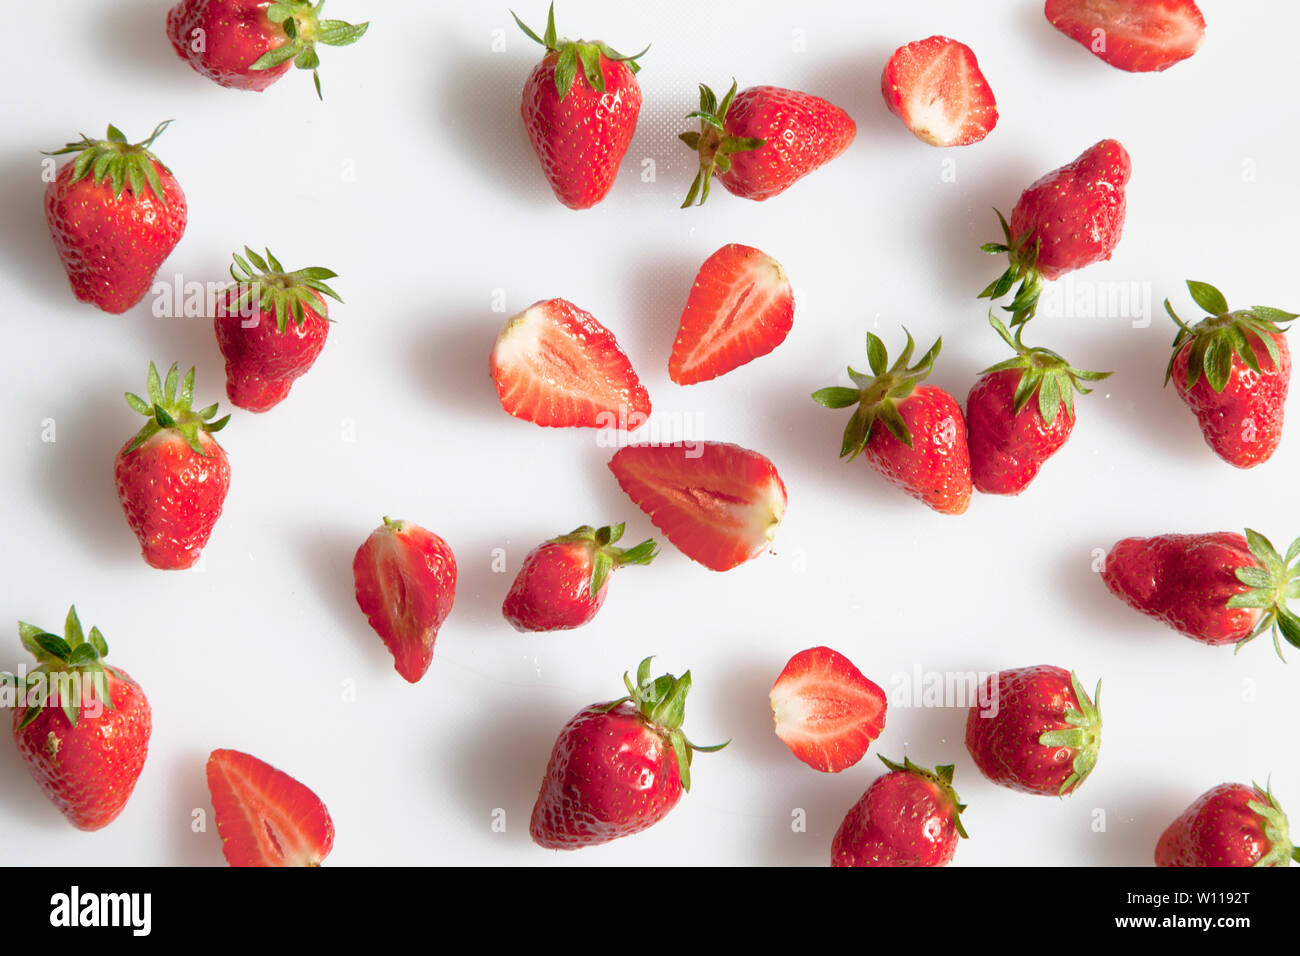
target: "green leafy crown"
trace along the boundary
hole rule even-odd
[[[134,451],[154,435],[164,430],[173,430],[179,433],[195,453],[209,458],[199,439],[199,431],[212,433],[219,431],[229,423],[230,415],[212,421],[218,409],[217,402],[198,411],[192,411],[195,370],[192,366],[181,380],[178,371],[178,365],[173,362],[163,383],[155,366],[151,361],[149,367],[147,385],[148,401],[133,393],[125,393],[126,403],[134,410],[148,419],[126,449],[127,453]]]
[[[26,708],[17,726],[20,730],[31,724],[49,702],[51,690],[58,686],[57,701],[70,724],[76,726],[84,700],[82,688],[87,685],[108,710],[114,709],[106,674],[125,680],[120,672],[103,662],[108,652],[107,643],[97,627],[92,627],[88,636],[84,632],[73,605],[67,613],[63,637],[22,621],[18,625],[21,642],[37,659],[38,665],[21,678],[11,673],[0,674],[0,680],[17,689]]]
[[[1249,635],[1237,643],[1236,650],[1267,631],[1271,631],[1276,654],[1284,660],[1278,633],[1292,646],[1300,647],[1300,617],[1287,607],[1287,599],[1300,598],[1300,568],[1295,566],[1300,554],[1300,537],[1292,542],[1285,555],[1281,556],[1268,539],[1254,530],[1247,528],[1245,533],[1250,551],[1259,563],[1259,567],[1248,566],[1236,568],[1235,577],[1250,589],[1234,596],[1225,603],[1228,608],[1260,608],[1263,612],[1256,626]]]
[[[1036,266],[1040,248],[1040,240],[1029,241],[1034,232],[1032,227],[1017,237],[1011,237],[1009,224],[1001,212],[995,209],[1005,240],[999,243],[985,243],[980,247],[983,252],[995,255],[1008,254],[1008,268],[981,292],[977,298],[1000,299],[1008,293],[1016,283],[1021,283],[1011,303],[1000,308],[1012,314],[1011,323],[1013,328],[1030,320],[1035,314],[1042,287],[1043,279]]]
[[[1260,817],[1265,836],[1269,843],[1269,850],[1253,865],[1257,867],[1288,867],[1293,860],[1300,863],[1300,848],[1292,845],[1287,818],[1271,791],[1271,784],[1261,789],[1257,783],[1251,783],[1259,799],[1247,803],[1247,807]]]
[[[906,757],[902,765],[889,760],[882,755],[878,755],[883,764],[892,772],[906,772],[921,777],[936,786],[945,800],[952,805],[952,822],[961,838],[969,838],[959,814],[966,809],[966,805],[962,804],[952,784],[955,766],[951,764],[937,766],[933,771],[919,766]]]
[[[1075,673],[1071,672],[1071,686],[1078,703],[1078,708],[1070,707],[1065,710],[1065,721],[1071,726],[1067,729],[1046,731],[1039,738],[1039,745],[1051,748],[1072,748],[1075,752],[1071,774],[1064,780],[1059,789],[1059,796],[1066,796],[1078,788],[1095,768],[1099,753],[1102,725],[1102,720],[1099,707],[1101,682],[1097,684],[1093,697],[1089,697]]]
[[[155,164],[169,172],[166,166],[148,149],[172,121],[168,120],[157,125],[149,137],[140,143],[131,144],[123,133],[113,124],[108,125],[105,139],[91,139],[83,134],[80,141],[66,144],[63,148],[46,153],[51,156],[76,153],[70,185],[90,176],[92,183],[111,182],[115,200],[120,201],[124,187],[129,184],[133,196],[140,197],[151,191],[166,207],[167,198]]]
[[[323,280],[337,277],[337,273],[325,268],[311,267],[290,272],[285,270],[275,256],[267,248],[265,259],[246,245],[245,252],[247,259],[234,252],[230,271],[237,284],[238,297],[225,308],[236,313],[255,297],[261,310],[274,313],[278,330],[284,333],[290,315],[299,327],[306,319],[305,307],[316,312],[322,312],[321,301],[315,293],[327,295],[339,302],[343,301]]]
[[[267,18],[273,23],[280,24],[287,38],[285,43],[266,52],[251,65],[250,69],[259,71],[274,68],[292,59],[298,69],[311,70],[318,98],[323,99],[318,72],[320,61],[315,48],[317,43],[337,47],[353,44],[365,34],[369,26],[368,22],[355,25],[343,21],[320,18],[325,0],[314,5],[307,0],[278,0],[266,8]]]
[[[529,38],[543,46],[548,52],[558,54],[554,77],[556,90],[561,100],[566,98],[574,83],[580,65],[589,86],[598,93],[605,93],[605,82],[600,60],[602,55],[609,60],[625,63],[634,74],[639,72],[640,66],[636,61],[649,50],[649,46],[638,53],[630,56],[624,56],[601,41],[573,41],[557,37],[554,15],[554,3],[549,8],[547,26],[541,38],[521,20],[518,15],[511,11],[512,16],[519,27]]]
[[[699,170],[681,208],[686,208],[698,202],[701,206],[709,196],[711,180],[715,172],[725,173],[731,170],[730,154],[757,149],[765,145],[766,140],[761,138],[733,136],[726,131],[726,118],[737,91],[737,83],[734,78],[731,87],[720,103],[711,88],[700,83],[700,108],[687,114],[688,119],[696,118],[700,119],[700,130],[680,133],[678,138],[699,155]]]
[[[594,527],[584,525],[565,535],[552,539],[550,543],[580,543],[588,546],[592,553],[592,566],[589,584],[589,596],[594,599],[603,586],[611,571],[623,565],[648,565],[658,553],[654,539],[648,539],[629,549],[618,548],[613,546],[623,535],[625,528],[623,522],[613,526]]]
[[[1234,356],[1240,358],[1252,371],[1260,372],[1258,347],[1262,345],[1276,369],[1281,356],[1272,334],[1286,332],[1285,324],[1297,318],[1296,314],[1272,307],[1253,306],[1248,309],[1230,311],[1223,295],[1216,287],[1188,279],[1186,283],[1193,300],[1210,315],[1193,326],[1188,326],[1174,311],[1168,299],[1164,303],[1165,310],[1179,327],[1172,345],[1173,352],[1166,371],[1165,384],[1171,380],[1175,358],[1190,343],[1186,374],[1186,389],[1192,389],[1203,373],[1214,392],[1223,392],[1230,377]],[[1259,343],[1252,346],[1252,337]]]
[[[1042,347],[1027,348],[1022,341],[1024,323],[1015,327],[1014,335],[990,310],[990,323],[1001,338],[1016,351],[1016,356],[983,370],[980,375],[987,375],[1007,370],[1018,369],[1023,371],[1014,394],[1014,412],[1018,415],[1036,394],[1038,411],[1044,422],[1049,426],[1053,424],[1059,411],[1063,406],[1069,418],[1074,418],[1074,391],[1086,394],[1092,390],[1082,383],[1099,381],[1109,377],[1112,373],[1077,369],[1056,352]]]

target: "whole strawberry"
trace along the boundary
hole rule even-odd
[[[613,526],[583,526],[566,535],[552,539],[532,550],[525,558],[503,604],[503,614],[515,629],[521,631],[545,631],[569,629],[589,623],[603,604],[611,574],[617,567],[650,563],[657,552],[652,538],[626,550],[614,546],[624,532],[624,523]]]
[[[1161,834],[1155,850],[1155,864],[1160,867],[1288,867],[1293,859],[1300,863],[1300,849],[1293,847],[1286,817],[1269,789],[1226,782],[1211,789],[1198,798]]]
[[[989,780],[1020,792],[1057,796],[1070,795],[1085,781],[1097,762],[1103,721],[1094,700],[1099,700],[1100,682],[1093,698],[1089,698],[1075,674],[1055,666],[1035,666],[1004,671],[988,677],[978,699],[989,703],[973,705],[968,715],[965,746],[981,771]]]
[[[726,744],[702,748],[691,743],[680,730],[691,682],[689,670],[680,679],[670,674],[651,679],[649,657],[639,665],[635,684],[624,674],[628,695],[615,701],[587,706],[566,724],[554,746],[531,818],[530,834],[535,843],[547,849],[573,849],[607,842],[642,831],[665,817],[689,789],[692,752],[715,752]]]
[[[545,32],[541,38],[515,16],[515,21],[526,35],[547,49],[543,58],[531,72],[524,88],[521,107],[522,119],[550,186],[561,203],[572,209],[587,209],[602,201],[612,188],[620,164],[632,140],[643,99],[636,75],[640,68],[636,61],[644,52],[625,57],[599,41],[557,39],[552,3]]]
[[[831,850],[831,865],[835,867],[909,866],[936,867],[947,865],[954,856],[959,839],[968,837],[959,816],[965,808],[952,786],[954,765],[939,766],[933,771],[919,767],[906,758],[902,766],[880,757],[889,772],[877,778],[844,818],[833,839]]]
[[[1179,327],[1165,379],[1166,386],[1171,379],[1180,398],[1193,410],[1207,444],[1224,460],[1241,468],[1251,468],[1269,459],[1280,444],[1292,362],[1282,326],[1298,316],[1269,306],[1230,311],[1223,295],[1212,285],[1188,280],[1187,285],[1194,301],[1210,314],[1192,327],[1181,321],[1166,299],[1164,307]]]
[[[55,151],[50,155],[76,153],[76,159],[65,164],[45,189],[44,206],[50,232],[77,299],[118,315],[140,302],[151,288],[157,270],[178,243],[187,225],[187,206],[183,191],[171,172],[149,149],[170,122],[159,124],[147,140],[132,145],[118,128],[109,124],[105,140],[85,138]]]
[[[164,384],[154,365],[150,362],[147,384],[147,400],[126,392],[126,404],[149,420],[118,453],[115,465],[117,492],[131,529],[139,539],[145,562],[158,569],[186,569],[196,564],[221,512],[229,486],[230,470],[225,452],[211,435],[227,425],[230,415],[214,420],[218,405],[214,404],[193,412],[194,368],[180,380],[177,364],[171,365]]]
[[[1167,534],[1149,538],[1131,537],[1117,542],[1106,557],[1102,577],[1110,591],[1134,608],[1166,624],[1193,639],[1210,645],[1243,644],[1271,629],[1276,652],[1282,657],[1279,633],[1292,645],[1300,648],[1300,620],[1286,603],[1300,591],[1300,569],[1295,566],[1300,554],[1300,539],[1292,543],[1283,558],[1266,537],[1247,528],[1244,537],[1237,533]]]
[[[312,71],[316,92],[321,96],[316,45],[343,46],[356,42],[368,30],[368,22],[356,25],[320,17],[325,0],[313,4],[304,0],[181,0],[167,14],[166,32],[177,54],[199,73],[224,87],[261,92],[279,79],[293,66]]]
[[[246,259],[235,253],[231,273],[236,283],[219,303],[215,320],[216,340],[226,361],[227,395],[234,405],[255,412],[265,412],[286,398],[294,381],[312,367],[324,346],[330,323],[325,295],[343,301],[324,281],[338,275],[329,269],[312,267],[290,272],[284,269],[268,248],[265,259],[245,246]]]
[[[700,84],[700,107],[686,117],[700,119],[700,132],[688,131],[678,137],[699,155],[699,170],[682,208],[707,200],[714,175],[728,191],[743,198],[762,201],[782,193],[794,183],[844,152],[856,137],[856,124],[844,110],[812,94],[771,86],[756,86],[738,92],[735,81],[720,104],[711,88]]]
[[[13,736],[26,765],[48,799],[80,830],[97,830],[112,822],[122,811],[134,789],[146,760],[151,729],[151,710],[143,691],[127,673],[103,662],[108,652],[106,640],[96,627],[85,636],[74,607],[68,611],[63,637],[26,623],[18,623],[22,644],[36,657],[39,664],[24,676],[0,675],[18,690],[18,704],[13,713]]]
[[[948,393],[936,387],[916,384],[928,377],[942,345],[940,338],[912,368],[907,365],[914,351],[914,341],[906,328],[907,342],[903,352],[891,367],[883,342],[871,332],[867,333],[870,375],[847,369],[857,388],[829,387],[812,394],[817,403],[833,409],[857,406],[844,432],[840,455],[851,460],[861,454],[888,481],[942,514],[962,514],[968,509],[972,491],[970,459],[966,438],[966,426],[959,405]]]

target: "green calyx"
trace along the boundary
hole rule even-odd
[[[600,41],[589,42],[581,40],[573,41],[557,37],[553,2],[549,8],[547,26],[541,38],[511,11],[512,16],[519,27],[529,38],[545,47],[548,52],[558,54],[554,78],[556,90],[561,100],[566,98],[574,83],[580,66],[589,86],[598,93],[605,93],[605,81],[601,65],[601,57],[626,64],[633,74],[639,72],[640,66],[636,61],[648,51],[649,46],[636,54],[626,57]]]
[[[629,550],[613,546],[622,536],[626,527],[622,522],[617,525],[597,528],[584,525],[565,535],[552,539],[549,543],[561,544],[576,543],[587,545],[591,554],[591,573],[589,585],[589,595],[594,600],[615,568],[625,565],[648,565],[658,553],[655,539],[647,539]]]
[[[946,801],[952,808],[952,822],[961,838],[969,838],[959,815],[967,808],[961,802],[952,784],[954,773],[954,765],[941,765],[932,770],[920,767],[906,757],[902,765],[889,760],[882,755],[878,755],[883,764],[892,772],[907,772],[923,778],[937,787]]]
[[[149,149],[156,140],[172,121],[168,120],[157,125],[149,137],[140,143],[131,144],[120,130],[112,124],[108,125],[105,140],[92,139],[83,135],[80,141],[66,144],[63,148],[50,152],[45,155],[59,155],[77,153],[69,186],[90,175],[92,183],[111,182],[115,201],[120,201],[124,187],[129,185],[133,196],[140,197],[151,191],[166,207],[167,199],[155,165],[168,169]]]
[[[981,292],[977,298],[1001,299],[1019,282],[1019,286],[1011,303],[1000,308],[1012,314],[1011,327],[1020,326],[1034,317],[1042,287],[1043,279],[1036,266],[1041,242],[1036,238],[1031,245],[1029,240],[1034,230],[1030,228],[1016,238],[1011,236],[1009,224],[1001,212],[995,209],[1005,240],[1000,243],[985,243],[980,247],[983,252],[995,255],[1007,254],[1009,260],[1007,269]]]
[[[337,273],[325,268],[311,267],[291,272],[285,270],[268,248],[264,258],[245,245],[246,259],[235,252],[230,272],[240,295],[226,308],[237,313],[249,301],[256,299],[261,310],[274,313],[278,331],[284,333],[290,316],[300,327],[306,320],[305,307],[316,312],[322,312],[321,301],[315,293],[329,296],[339,302],[343,301],[323,280],[337,277]]]
[[[1300,537],[1292,542],[1284,556],[1280,555],[1268,539],[1248,527],[1245,532],[1250,551],[1259,562],[1259,567],[1238,567],[1235,572],[1236,579],[1251,589],[1233,596],[1226,603],[1227,608],[1258,608],[1264,610],[1252,632],[1236,644],[1237,650],[1266,631],[1271,631],[1276,654],[1285,662],[1278,634],[1293,646],[1300,648],[1300,617],[1287,607],[1287,600],[1300,598],[1300,568],[1295,565],[1300,556]]]
[[[1046,731],[1039,737],[1039,745],[1051,748],[1072,748],[1075,752],[1071,773],[1061,785],[1058,795],[1066,796],[1078,788],[1093,770],[1097,762],[1101,738],[1102,720],[1099,708],[1101,681],[1097,684],[1093,698],[1089,698],[1075,673],[1071,671],[1071,685],[1078,703],[1078,709],[1070,708],[1065,711],[1064,719],[1070,725],[1069,729]]]
[[[904,349],[892,366],[888,366],[888,354],[882,340],[871,332],[867,333],[868,360],[872,375],[863,374],[849,367],[848,374],[857,387],[828,387],[813,393],[812,398],[820,405],[833,409],[858,405],[844,431],[840,456],[851,460],[863,451],[878,420],[906,447],[912,448],[911,434],[898,409],[898,403],[911,395],[917,383],[929,376],[941,348],[942,338],[938,339],[914,366],[908,367],[916,345],[909,331],[904,328],[907,339]]]
[[[667,738],[675,754],[683,789],[689,791],[692,754],[696,752],[717,752],[729,744],[730,740],[717,745],[703,747],[691,743],[680,729],[684,719],[685,702],[691,686],[691,678],[689,670],[679,678],[669,673],[653,679],[649,676],[652,657],[647,657],[638,666],[635,684],[626,672],[624,682],[628,695],[603,706],[603,712],[609,712],[626,702],[633,703],[641,716],[656,732]]]
[[[323,99],[318,72],[320,61],[315,48],[317,43],[335,47],[351,45],[365,35],[369,22],[354,25],[340,20],[320,19],[325,0],[321,0],[314,5],[307,0],[278,0],[267,7],[266,14],[271,22],[281,25],[287,38],[285,43],[264,53],[248,69],[260,71],[270,69],[292,60],[298,69],[311,70],[318,98]]]
[[[1022,343],[1023,323],[1015,327],[1014,335],[990,310],[990,323],[1001,338],[1016,351],[1016,356],[983,370],[981,376],[1018,368],[1023,371],[1014,395],[1014,412],[1018,415],[1036,395],[1039,413],[1046,425],[1052,426],[1060,408],[1064,408],[1068,418],[1074,419],[1074,391],[1086,394],[1092,390],[1082,383],[1099,381],[1108,377],[1113,373],[1077,369],[1056,352],[1041,347],[1029,348]]]
[[[1193,326],[1187,325],[1174,311],[1168,299],[1163,303],[1166,310],[1178,327],[1165,377],[1166,385],[1171,380],[1176,357],[1190,343],[1186,374],[1186,388],[1191,390],[1203,373],[1214,392],[1222,392],[1227,385],[1235,356],[1256,373],[1261,372],[1258,349],[1261,344],[1276,369],[1281,356],[1272,334],[1286,332],[1285,324],[1297,318],[1296,314],[1272,307],[1253,306],[1248,309],[1229,311],[1225,298],[1218,289],[1206,283],[1187,279],[1186,283],[1193,300],[1210,315]],[[1259,344],[1252,344],[1253,337]]]
[[[731,136],[726,129],[726,117],[737,91],[737,82],[733,79],[732,86],[719,104],[715,94],[707,85],[700,84],[700,108],[687,114],[688,119],[696,118],[700,119],[700,130],[681,133],[678,138],[699,155],[699,169],[681,209],[697,203],[701,206],[708,198],[714,172],[725,173],[731,170],[730,154],[757,149],[766,144],[766,139]]]
[[[1287,818],[1271,792],[1271,785],[1261,788],[1255,783],[1251,783],[1260,799],[1248,803],[1247,807],[1260,817],[1265,837],[1269,842],[1269,850],[1253,865],[1257,867],[1288,867],[1293,860],[1300,862],[1300,849],[1292,845]]]
[[[212,421],[218,409],[217,402],[198,411],[192,411],[195,369],[192,367],[181,380],[178,371],[178,365],[173,362],[163,383],[155,365],[150,362],[147,383],[148,401],[130,392],[125,393],[126,402],[135,411],[149,419],[126,448],[127,453],[133,452],[153,436],[163,430],[174,430],[184,438],[194,452],[204,457],[209,457],[199,439],[199,431],[214,433],[224,428],[230,419],[229,415]]]
[[[115,708],[108,688],[107,673],[123,680],[123,674],[102,662],[109,650],[101,632],[94,626],[86,636],[73,606],[68,610],[63,637],[22,621],[18,625],[21,642],[37,659],[38,665],[21,678],[11,673],[0,673],[0,681],[8,684],[17,691],[26,709],[18,725],[19,731],[31,724],[50,701],[52,690],[68,722],[75,728],[85,699],[83,690],[88,684],[92,691],[91,700],[97,699],[110,710]]]

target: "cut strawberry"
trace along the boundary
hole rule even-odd
[[[503,408],[516,417],[549,427],[637,428],[651,412],[650,398],[612,334],[590,314],[559,298],[537,303],[510,319],[496,341],[489,366]]]
[[[786,489],[773,464],[760,454],[728,443],[698,442],[679,445],[633,445],[620,449],[608,463],[623,490],[684,555],[716,571],[726,571],[759,555],[768,548],[784,514],[787,501]]]
[[[729,243],[710,256],[699,270],[687,301],[669,363],[670,378],[677,384],[688,385],[715,378],[770,352],[782,343],[792,328],[794,306],[791,285],[779,262],[755,248]]]
[[[966,145],[980,141],[996,126],[998,115],[996,100],[990,87],[979,68],[974,52],[964,44],[943,36],[933,36],[898,48],[886,64],[881,80],[882,94],[889,109],[898,116],[918,138],[932,145],[941,147]]]
[[[1046,0],[1044,11],[1046,17],[1055,28],[1087,48],[1100,59],[1117,68],[1132,72],[1162,71],[1197,52],[1204,38],[1205,24],[1201,11],[1192,0]]]
[[[207,781],[224,856],[231,866],[318,866],[331,850],[334,837],[333,823],[326,808],[316,794],[293,778],[251,755],[233,750],[219,749],[212,752],[206,766]]]
[[[887,701],[885,692],[861,673],[846,657],[830,648],[819,646],[802,651],[790,659],[769,693],[776,734],[801,761],[822,772],[839,772],[857,763],[884,729]]]

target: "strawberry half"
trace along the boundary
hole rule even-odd
[[[219,749],[212,752],[206,764],[206,776],[224,856],[231,866],[319,866],[332,848],[335,829],[326,807],[314,792],[290,776],[249,754],[229,749]]]
[[[980,141],[996,126],[998,115],[996,100],[990,87],[979,68],[974,52],[965,44],[943,36],[933,36],[898,48],[885,66],[881,81],[882,95],[890,111],[901,118],[910,131],[924,142],[941,147],[966,145]]]
[[[1201,11],[1192,0],[1046,0],[1044,14],[1052,26],[1088,49],[1100,59],[1117,68],[1132,72],[1161,71],[1193,55],[1200,47],[1204,38],[1205,24]]]
[[[699,442],[680,445],[631,445],[620,449],[608,463],[623,490],[683,554],[715,571],[726,571],[759,555],[769,547],[786,509],[787,491],[772,462],[757,453],[729,443]]]
[[[490,358],[490,370],[502,405],[511,415],[547,427],[583,427],[633,429],[642,424],[652,411],[649,396],[612,333],[590,314],[562,298],[537,302],[509,320],[499,336]]]
[[[791,658],[771,689],[770,700],[776,734],[801,761],[822,772],[839,772],[857,763],[884,729],[887,703],[886,692],[860,672],[848,658],[828,647],[820,646],[801,651]]]
[[[794,306],[791,285],[779,262],[759,250],[740,244],[728,244],[709,257],[699,270],[687,301],[669,363],[669,375],[676,384],[687,385],[716,378],[776,349],[792,329]]]

